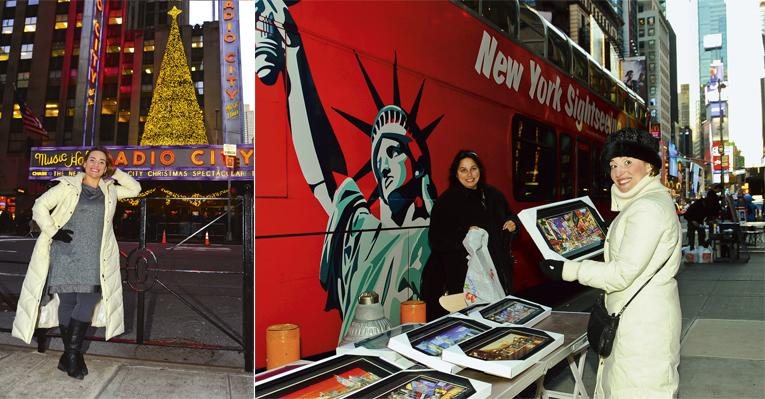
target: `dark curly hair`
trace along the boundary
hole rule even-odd
[[[612,159],[618,157],[630,157],[639,159],[652,165],[651,175],[654,176],[658,174],[661,169],[662,162],[659,153],[659,141],[646,131],[633,128],[626,128],[609,134],[606,140],[604,149],[601,156],[601,161],[603,169],[606,174],[610,174],[610,169],[609,164]]]
[[[484,184],[486,177],[485,169],[483,164],[477,153],[471,150],[459,150],[455,156],[449,168],[449,179],[450,187],[453,187],[461,185],[457,177],[457,173],[461,160],[468,158],[472,159],[476,164],[480,173],[478,184],[481,188]]]

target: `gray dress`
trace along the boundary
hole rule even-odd
[[[105,209],[103,193],[99,187],[93,187],[83,184],[78,202],[70,220],[61,228],[73,231],[71,243],[54,240],[51,245],[50,258],[50,266],[48,278],[48,293],[87,293],[100,292],[100,265],[99,261],[103,230]]]

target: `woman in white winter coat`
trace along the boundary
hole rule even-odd
[[[140,184],[126,173],[114,168],[112,159],[106,149],[97,147],[86,152],[80,173],[55,179],[59,183],[38,197],[33,207],[33,217],[41,232],[36,242],[23,284],[13,325],[12,335],[29,344],[35,329],[59,326],[65,349],[57,367],[73,378],[82,379],[89,373],[84,361],[82,345],[86,329],[91,325],[106,328],[105,336],[107,340],[124,332],[124,316],[118,245],[113,231],[112,222],[117,202],[120,198],[133,197],[140,193]]]
[[[677,395],[681,321],[681,314],[677,284],[674,278],[681,261],[681,229],[672,198],[659,180],[661,161],[658,155],[658,142],[648,132],[631,129],[624,129],[608,136],[602,159],[613,182],[611,189],[612,204],[611,209],[619,213],[610,226],[605,243],[603,262],[589,260],[571,261],[544,260],[540,265],[542,272],[550,278],[573,281],[606,291],[605,303],[609,314],[618,313],[627,302],[650,277],[650,282],[637,295],[622,314],[611,356],[600,358],[594,398],[671,398]]]

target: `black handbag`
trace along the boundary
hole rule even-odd
[[[587,333],[588,342],[595,352],[601,357],[607,357],[611,354],[617,331],[621,315],[635,297],[648,283],[664,265],[662,265],[640,288],[621,309],[618,314],[609,314],[605,306],[605,292],[601,292],[598,296],[596,300],[588,322]]]

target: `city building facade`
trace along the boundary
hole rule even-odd
[[[200,105],[204,111],[205,129],[209,144],[221,144],[221,100],[219,27],[217,21],[189,26],[188,1],[66,0],[51,1],[19,0],[0,2],[2,29],[0,33],[0,82],[2,86],[0,112],[4,118],[0,118],[0,156],[3,160],[4,175],[0,181],[0,192],[12,191],[27,184],[29,148],[33,146],[136,145],[140,142],[168,37],[171,18],[167,12],[174,6],[184,11],[178,17],[181,37]],[[39,118],[48,135],[32,137],[24,131],[17,98],[21,98]]]

